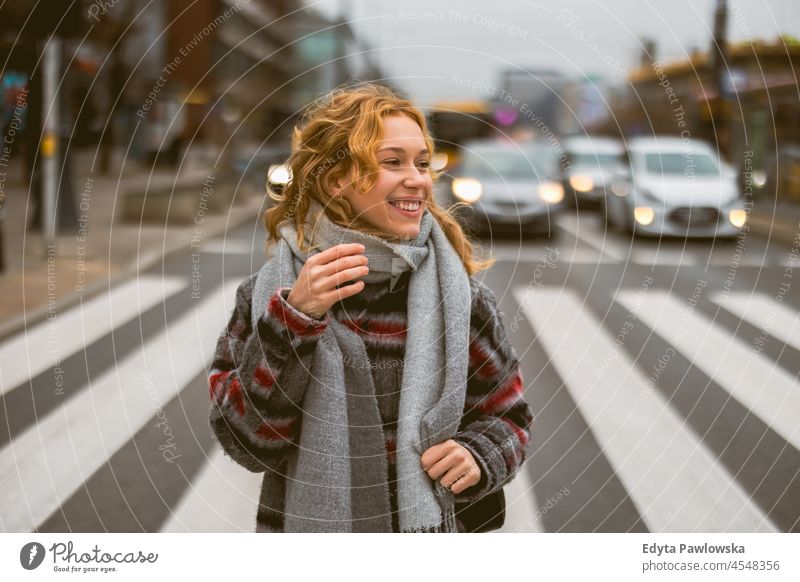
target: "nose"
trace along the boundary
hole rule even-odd
[[[408,188],[418,189],[422,189],[425,185],[425,173],[415,166],[412,166],[408,171],[404,180],[404,185]]]

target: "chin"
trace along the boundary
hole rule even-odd
[[[419,235],[420,229],[418,225],[416,228],[407,228],[399,232],[395,232],[395,236],[402,237],[400,238],[412,239]]]

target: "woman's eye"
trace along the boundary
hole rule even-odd
[[[396,166],[400,166],[401,164],[399,160],[395,159],[390,159],[388,160],[384,160],[382,163],[391,165]],[[429,161],[421,161],[423,162],[418,162],[417,166],[421,168],[425,169],[429,168]]]

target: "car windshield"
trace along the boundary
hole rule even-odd
[[[621,156],[617,154],[603,153],[593,154],[595,153],[582,153],[578,154],[572,154],[570,157],[573,165],[577,167],[593,167],[604,168],[620,163],[621,159]]]
[[[703,175],[719,175],[719,169],[715,160],[708,154],[686,152],[686,154],[680,153],[652,153],[646,154],[645,159],[647,173],[660,174]]]
[[[558,157],[556,153],[548,148],[538,148],[522,150],[478,150],[467,153],[464,157],[462,169],[464,175],[479,178],[495,178],[508,181],[513,180],[539,180],[554,175],[557,170]]]

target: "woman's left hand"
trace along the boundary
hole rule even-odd
[[[422,466],[431,479],[439,481],[446,488],[457,494],[478,483],[481,476],[481,470],[470,451],[454,440],[450,439],[427,449],[421,457]]]

